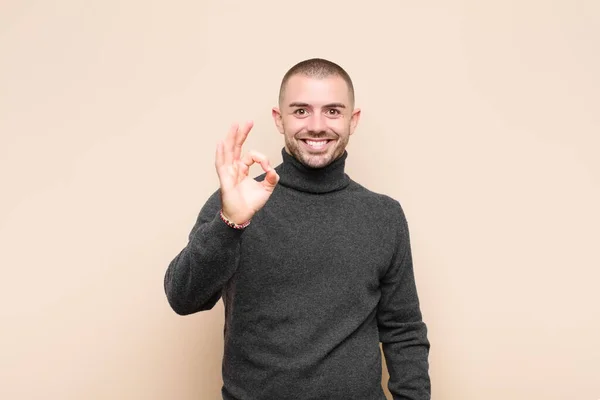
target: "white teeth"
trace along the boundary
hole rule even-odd
[[[306,140],[306,143],[312,147],[319,148],[324,146],[327,142],[328,141],[316,141]]]

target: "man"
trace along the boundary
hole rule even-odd
[[[372,400],[385,399],[381,381],[381,341],[390,377],[388,386],[395,399],[430,399],[427,328],[422,319],[413,271],[408,225],[399,202],[387,196],[372,192],[350,179],[344,169],[348,153],[345,148],[359,121],[360,109],[356,109],[352,81],[346,72],[335,63],[321,59],[310,59],[297,64],[286,73],[281,84],[279,106],[272,109],[273,120],[286,141],[282,152],[283,162],[274,168],[263,154],[252,152],[242,155],[242,146],[253,124],[232,127],[228,135],[217,147],[215,164],[220,186],[203,207],[189,236],[188,244],[169,264],[165,278],[165,290],[170,305],[178,314],[185,315],[211,309],[221,297],[225,306],[223,377],[222,397],[226,400],[341,399]],[[249,166],[259,162],[265,172],[257,178],[248,177]]]

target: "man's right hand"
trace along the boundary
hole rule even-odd
[[[242,146],[253,126],[251,121],[241,126],[233,124],[226,138],[218,143],[216,153],[216,160],[215,164],[220,183],[222,210],[225,217],[236,224],[241,224],[250,220],[258,210],[264,206],[278,183],[279,177],[265,156],[252,150],[241,159]],[[258,162],[266,173],[266,177],[261,183],[252,178],[248,176],[250,166]]]

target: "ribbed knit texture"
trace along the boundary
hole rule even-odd
[[[381,340],[390,374],[389,388],[395,399],[430,400],[427,327],[422,319],[413,272],[408,226],[399,202],[387,196],[372,192],[350,179],[345,172],[346,153],[327,167],[319,169],[307,168],[282,149],[283,162],[276,167],[281,179],[267,203],[254,217],[249,227],[242,231],[230,228],[219,219],[220,201],[219,191],[214,192],[202,209],[190,234],[188,245],[171,261],[165,276],[165,291],[170,304],[176,312],[183,315],[211,309],[221,297],[225,305],[223,376],[223,400],[325,400],[385,400],[381,382]]]

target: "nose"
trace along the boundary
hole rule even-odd
[[[307,127],[309,131],[316,132],[321,132],[325,131],[325,124],[324,117],[320,114],[322,113],[314,113],[314,114],[310,116]]]

